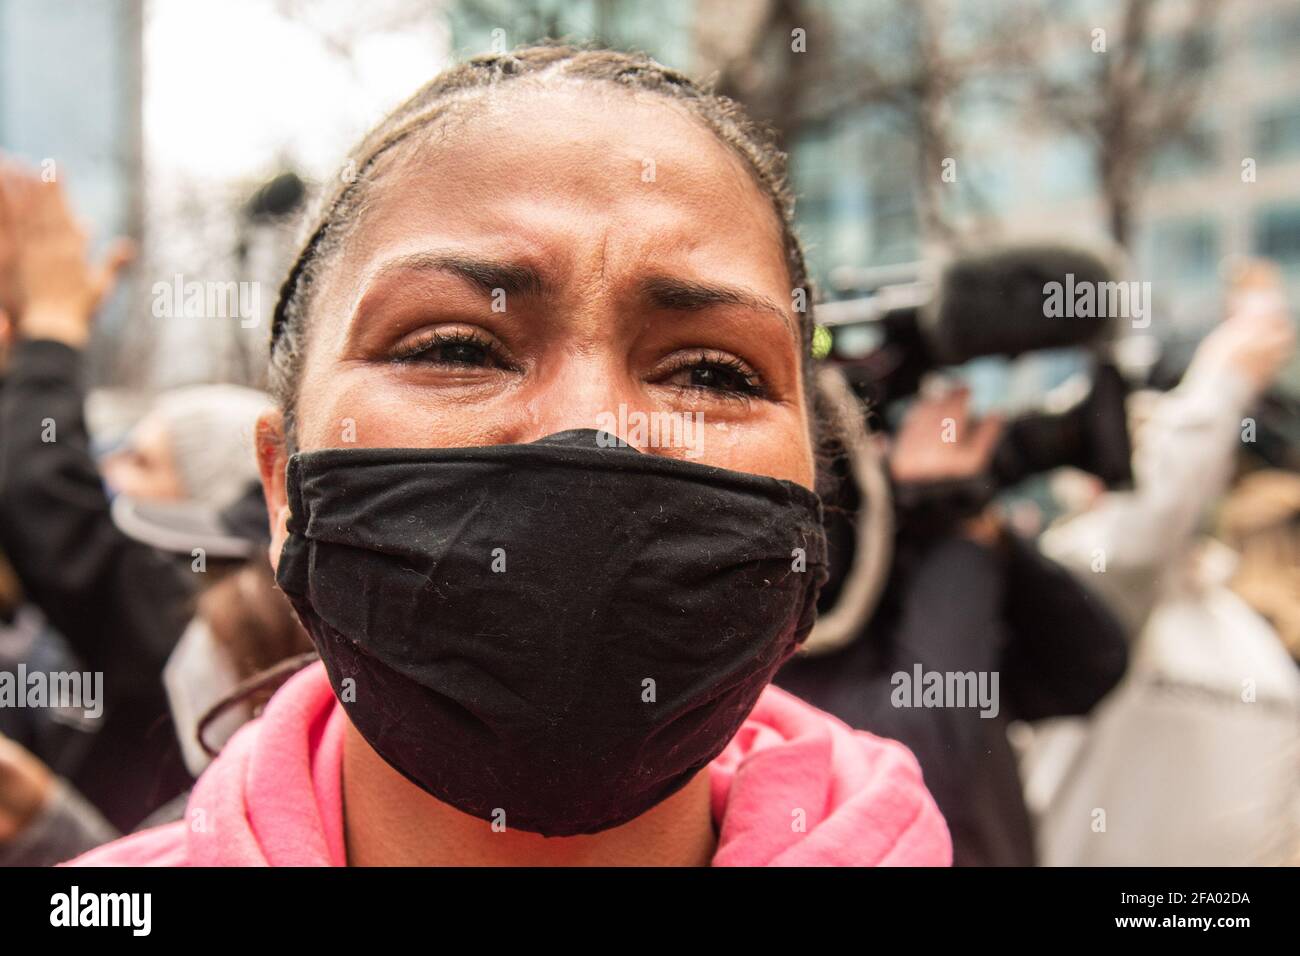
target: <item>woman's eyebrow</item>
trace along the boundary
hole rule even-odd
[[[641,280],[640,287],[641,295],[656,308],[681,311],[700,311],[716,305],[734,305],[777,316],[798,340],[799,336],[788,311],[772,299],[742,288],[710,284],[696,281],[664,276],[656,276]]]
[[[374,285],[385,279],[406,272],[437,272],[451,274],[474,286],[488,296],[501,289],[508,295],[539,297],[550,293],[551,285],[538,270],[528,264],[483,258],[456,253],[421,252],[398,257],[385,262],[376,270],[369,285]],[[655,308],[678,311],[701,311],[717,305],[734,305],[778,317],[798,342],[799,332],[789,312],[773,299],[740,287],[715,284],[669,276],[650,276],[638,282],[639,294]]]
[[[427,252],[407,255],[388,260],[377,270],[371,284],[397,273],[413,271],[420,272],[441,272],[455,275],[490,296],[500,289],[508,295],[541,296],[547,292],[548,284],[537,270],[528,265],[474,257],[453,253],[431,253]]]

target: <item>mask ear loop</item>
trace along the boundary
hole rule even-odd
[[[841,373],[832,367],[823,367],[817,374],[817,388],[831,413],[834,428],[847,456],[850,480],[856,483],[862,505],[855,524],[855,553],[836,605],[827,613],[820,615],[811,633],[801,647],[807,656],[825,655],[844,648],[860,637],[876,607],[890,570],[894,527],[892,495],[884,457],[867,432],[862,403]]]
[[[210,759],[218,756],[219,748],[211,747],[204,736],[211,725],[232,708],[241,704],[258,691],[282,684],[291,676],[318,659],[317,651],[309,651],[289,657],[241,682],[226,695],[209,708],[199,720],[195,733],[198,744]]]

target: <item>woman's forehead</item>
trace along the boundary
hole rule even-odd
[[[775,209],[738,156],[698,119],[664,96],[571,82],[558,86],[531,86],[455,103],[452,114],[397,149],[378,166],[350,245],[354,257],[420,236],[442,244],[508,238],[534,246],[544,256],[554,256],[567,246],[600,240],[607,254],[635,256],[687,250],[752,271],[785,270],[783,237]]]
[[[496,86],[464,91],[430,108],[431,120],[407,140],[416,146],[394,148],[390,165],[396,169],[470,159],[473,172],[482,177],[500,171],[534,171],[539,175],[557,176],[562,168],[580,158],[595,165],[589,173],[614,172],[620,182],[630,161],[637,181],[654,183],[665,166],[675,168],[679,175],[713,183],[715,188],[730,179],[732,191],[763,202],[764,198],[739,156],[683,102],[653,91],[622,88],[588,80],[543,81],[526,78]]]

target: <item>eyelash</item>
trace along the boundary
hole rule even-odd
[[[766,391],[760,378],[749,365],[733,355],[708,349],[697,349],[672,359],[667,375],[687,370],[702,368],[724,369],[739,378],[740,387],[735,389],[725,389],[699,385],[678,386],[682,388],[709,392],[726,399],[743,401],[753,398],[765,397]]]
[[[728,389],[702,385],[675,386],[680,388],[711,393],[725,399],[743,401],[766,396],[766,391],[760,378],[750,366],[735,356],[709,349],[699,348],[673,358],[662,376],[668,377],[679,372],[701,368],[722,369],[735,375],[739,381],[739,388]],[[396,351],[392,356],[393,361],[405,363],[424,363],[447,367],[458,367],[465,363],[440,361],[434,355],[437,349],[451,346],[462,345],[480,348],[504,370],[517,371],[518,367],[511,362],[500,345],[493,340],[464,329],[437,329]]]
[[[503,348],[495,341],[463,329],[437,329],[396,351],[392,357],[393,361],[411,363],[424,363],[448,367],[457,367],[464,363],[440,361],[433,354],[437,349],[457,345],[473,346],[481,349],[504,370],[516,370],[516,366],[508,359]]]

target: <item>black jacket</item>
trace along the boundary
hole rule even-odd
[[[1065,571],[1022,541],[1010,535],[996,550],[959,537],[944,537],[912,542],[900,549],[882,603],[862,637],[840,652],[817,658],[796,657],[776,676],[778,684],[854,726],[907,744],[920,762],[926,783],[946,819],[953,838],[955,865],[1034,865],[1032,832],[1014,756],[1006,731],[1010,720],[1086,713],[1121,679],[1127,663],[1127,643],[1120,625],[1103,606]],[[896,707],[893,700],[896,673],[913,677],[918,663],[924,672],[998,672],[998,716],[982,718],[978,707]]]
[[[82,353],[59,342],[23,340],[14,349],[0,401],[0,544],[22,582],[26,598],[39,607],[80,658],[84,669],[103,672],[106,704],[101,728],[70,779],[119,829],[126,830],[190,782],[179,760],[161,677],[162,667],[193,613],[194,589],[189,566],[123,535],[112,522],[109,502],[92,454],[83,411]],[[44,441],[52,422],[55,441]]]

